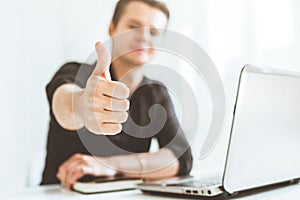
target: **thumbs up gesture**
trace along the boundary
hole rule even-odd
[[[96,134],[109,135],[114,135],[121,132],[122,128],[121,124],[127,120],[128,116],[129,103],[128,99],[130,92],[129,88],[123,83],[115,81],[111,81],[109,70],[109,66],[111,62],[111,56],[100,42],[95,43],[95,49],[97,53],[98,58],[96,66],[93,72],[89,78],[87,82],[86,87],[83,91],[80,98],[79,111],[80,117],[86,128],[91,132]]]

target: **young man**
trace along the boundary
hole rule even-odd
[[[134,31],[133,37],[128,37],[122,44],[134,50],[118,57],[119,49],[114,45],[110,56],[99,42],[95,47],[98,57],[97,62],[93,65],[89,65],[77,63],[68,63],[60,68],[46,88],[48,100],[50,105],[50,114],[51,118],[48,136],[46,165],[44,170],[42,184],[49,184],[61,182],[65,187],[70,189],[75,181],[86,175],[101,176],[114,176],[118,173],[128,177],[147,178],[159,178],[177,175],[185,175],[190,172],[192,165],[192,157],[190,148],[177,120],[172,103],[166,88],[162,85],[145,77],[136,67],[148,63],[154,54],[152,38],[159,37],[159,28],[166,28],[169,18],[169,11],[163,3],[155,0],[120,0],[117,4],[109,29],[109,34],[113,38],[127,31]],[[141,126],[149,124],[149,110],[151,106],[159,103],[166,109],[167,119],[162,129],[154,135],[145,131],[134,130],[137,138],[123,131],[128,116],[127,111],[134,122]],[[157,138],[161,150],[154,153],[148,153],[152,137]],[[110,63],[110,69],[105,69]],[[78,75],[80,70],[84,72]]]

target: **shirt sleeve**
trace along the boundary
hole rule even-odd
[[[186,175],[190,173],[192,167],[193,159],[191,149],[183,131],[176,116],[173,104],[166,87],[161,85],[159,91],[160,99],[160,103],[165,109],[167,113],[167,119],[165,124],[161,131],[157,135],[157,137],[160,148],[165,147],[170,149],[178,159],[180,167],[177,175]]]
[[[91,65],[83,64],[75,62],[71,62],[64,64],[55,74],[47,85],[46,90],[47,98],[51,109],[51,107],[53,95],[57,88],[62,85],[68,83],[72,83],[77,85],[82,88],[84,88],[89,77],[91,73],[94,68]]]

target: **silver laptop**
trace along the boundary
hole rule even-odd
[[[274,69],[258,67],[247,65],[241,70],[233,115],[230,137],[223,177],[218,179],[215,176],[204,180],[199,177],[178,177],[139,184],[138,188],[145,192],[157,192],[181,194],[200,196],[218,196],[223,194],[232,195],[248,191],[258,191],[259,188],[266,186],[282,185],[284,183],[294,183],[299,181],[300,175],[300,73],[296,72]]]

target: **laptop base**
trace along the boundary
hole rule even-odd
[[[173,198],[192,199],[209,200],[226,200],[228,197],[227,193],[225,193],[225,192],[216,196],[206,197],[208,196],[199,196],[184,194],[173,193],[159,192],[155,191],[143,190],[141,188],[141,190],[145,195],[156,196],[169,197]]]

